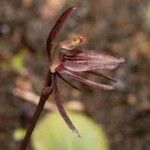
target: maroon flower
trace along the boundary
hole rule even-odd
[[[65,22],[68,17],[76,10],[76,7],[71,7],[63,13],[54,26],[51,31],[47,40],[47,50],[48,58],[50,65],[50,66],[46,80],[45,85],[41,93],[41,96],[35,113],[32,119],[28,129],[25,137],[21,146],[21,150],[25,150],[28,143],[28,142],[37,121],[45,103],[51,93],[53,92],[58,110],[60,114],[70,129],[80,137],[80,135],[78,131],[71,121],[63,107],[59,92],[57,85],[57,77],[59,77],[73,87],[77,89],[79,89],[78,88],[71,84],[73,83],[68,82],[64,76],[67,77],[74,79],[87,85],[105,90],[113,90],[115,87],[112,85],[103,84],[88,80],[78,74],[84,72],[90,73],[97,74],[112,81],[116,81],[111,78],[104,75],[96,72],[98,70],[111,70],[116,68],[119,64],[124,62],[124,58],[116,58],[112,56],[101,53],[97,53],[91,50],[84,50],[77,47],[82,44],[84,42],[84,38],[80,36],[73,37],[59,43],[58,44],[54,42],[55,39],[61,28]]]

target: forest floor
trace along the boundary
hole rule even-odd
[[[116,54],[125,58],[126,62],[118,69],[112,72],[107,73],[115,78],[118,82],[118,89],[115,91],[101,91],[88,88],[80,84],[77,84],[83,89],[80,94],[63,84],[59,85],[63,88],[62,95],[63,99],[67,101],[74,99],[80,102],[85,108],[84,112],[98,123],[102,124],[108,136],[111,150],[149,150],[150,140],[150,68],[150,4],[148,0],[135,0],[131,1],[109,0],[107,3],[102,0],[96,1],[85,0],[78,2],[79,9],[76,14],[72,16],[66,25],[60,36],[61,40],[75,32],[85,35],[87,39],[86,47],[90,49],[95,49],[103,51],[107,51]],[[59,2],[53,4],[52,2],[36,0],[37,1],[29,0],[1,0],[0,3],[0,148],[2,150],[16,149],[19,143],[15,142],[13,138],[13,133],[16,128],[22,127],[26,127],[36,106],[15,95],[14,91],[16,87],[25,90],[31,91],[37,94],[40,94],[48,66],[45,47],[47,36],[58,15],[72,3],[65,0],[56,0]],[[90,75],[86,75],[87,78],[99,81],[98,77],[94,77]]]

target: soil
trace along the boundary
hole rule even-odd
[[[118,88],[114,91],[101,91],[92,89],[80,84],[77,85],[83,88],[81,94],[77,95],[76,99],[82,103],[85,108],[84,113],[100,124],[102,124],[108,136],[111,150],[149,150],[150,140],[150,82],[149,78],[150,74],[150,41],[150,21],[147,16],[146,12],[150,9],[150,4],[148,0],[131,0],[122,1],[118,0],[109,0],[106,2],[102,0],[95,1],[85,0],[77,2],[79,8],[76,14],[69,20],[59,38],[61,40],[75,32],[85,35],[87,38],[87,42],[86,47],[90,49],[97,49],[97,51],[107,51],[123,57],[125,58],[126,62],[117,69],[108,73],[118,81]],[[30,90],[31,86],[35,93],[40,94],[46,73],[48,67],[47,62],[45,46],[47,36],[58,15],[66,8],[72,4],[72,2],[57,0],[58,4],[54,7],[51,3],[48,6],[47,1],[34,0],[0,0],[0,64],[5,64],[4,67],[0,67],[0,144],[1,150],[17,149],[20,143],[15,141],[13,137],[13,133],[16,128],[22,127],[26,127],[35,109],[35,105],[21,99],[13,94],[14,87],[16,86],[16,81],[19,77],[20,80],[25,79],[21,88]],[[18,71],[11,67],[10,61],[14,56],[25,50],[24,67],[25,68]],[[62,93],[63,99],[68,99],[73,98],[75,94],[72,92],[67,92],[71,89],[62,84],[61,86],[64,90]],[[103,82],[101,78],[85,74],[87,78]],[[48,10],[53,8],[53,11],[49,12]]]

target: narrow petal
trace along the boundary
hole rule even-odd
[[[115,87],[110,85],[98,83],[93,81],[91,81],[82,77],[77,74],[74,73],[67,70],[61,70],[59,73],[63,75],[69,76],[70,77],[74,79],[87,85],[90,86],[97,88],[99,88],[105,90],[111,90],[115,89]]]
[[[86,72],[94,75],[100,76],[111,81],[116,82],[118,82],[116,80],[111,77],[105,75],[101,73],[94,71],[88,71]]]
[[[70,129],[79,137],[80,137],[80,135],[78,131],[74,125],[73,124],[66,112],[62,104],[62,103],[59,93],[57,85],[56,75],[54,74],[52,78],[53,80],[52,84],[53,82],[53,90],[56,102],[57,107],[60,114]]]
[[[53,42],[58,34],[63,25],[67,19],[76,9],[76,8],[77,7],[73,6],[71,7],[64,12],[57,21],[53,27],[50,33],[49,34],[49,35],[47,39],[47,50],[48,56],[50,59],[50,53],[53,43]]]
[[[92,51],[83,51],[75,55],[72,54],[72,56],[69,54],[68,56],[64,56],[64,60],[63,64],[65,68],[71,71],[78,72],[94,70],[100,69],[100,70],[104,69],[108,69],[111,70],[116,68],[119,64],[124,62],[124,59],[122,58],[116,58],[112,56],[101,53],[97,53]]]
[[[76,86],[63,77],[59,74],[57,75],[65,82],[73,88],[79,91],[81,90]]]

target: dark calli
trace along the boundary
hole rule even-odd
[[[33,117],[29,126],[26,134],[21,146],[20,150],[25,150],[29,141],[31,135],[38,119],[40,114],[43,109],[45,103],[49,96],[53,93],[55,98],[55,102],[59,112],[62,117],[70,129],[79,137],[80,137],[80,135],[78,131],[68,116],[65,110],[64,109],[57,85],[57,80],[58,76],[60,78],[74,88],[79,89],[76,87],[65,78],[68,77],[72,79],[74,79],[87,85],[105,90],[112,90],[116,88],[112,85],[103,84],[99,83],[86,79],[80,75],[79,74],[79,73],[84,72],[88,73],[97,74],[105,78],[115,82],[115,80],[100,73],[95,72],[98,70],[110,70],[114,69],[120,64],[124,62],[124,58],[116,58],[112,56],[101,53],[97,53],[91,50],[81,49],[80,50],[79,46],[84,43],[84,38],[81,36],[76,36],[69,38],[66,40],[59,43],[55,43],[54,41],[57,35],[65,22],[70,15],[76,10],[76,9],[75,5],[66,10],[60,17],[52,29],[48,37],[47,42],[47,51],[49,63],[49,68],[44,87],[41,93],[40,100]]]

